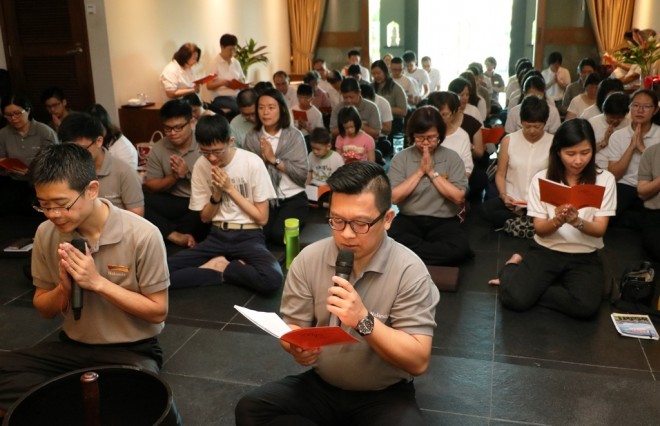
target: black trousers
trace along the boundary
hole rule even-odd
[[[409,248],[414,252],[428,265],[455,265],[473,255],[467,237],[464,232],[457,217],[447,218],[439,218],[427,216],[412,216],[397,214],[387,234],[393,239]]]
[[[266,239],[271,245],[284,246],[284,220],[290,218],[298,218],[301,230],[303,226],[309,211],[309,203],[305,192],[303,191],[293,196],[285,199],[279,200],[279,205],[275,207],[271,205],[269,209],[269,219],[263,230]]]
[[[277,381],[269,383],[245,395],[238,403],[235,410],[236,426],[268,425],[272,426],[342,425],[414,426],[425,424],[415,398],[415,391],[413,383],[401,382],[379,391],[347,391],[330,385],[321,379],[312,369],[299,375],[289,376]]]
[[[501,198],[498,197],[489,199],[483,202],[481,211],[482,217],[494,225],[495,228],[502,228],[507,220],[518,217],[515,213],[507,208]]]
[[[660,262],[660,210],[645,209],[644,214],[644,221],[642,237],[643,245],[649,256],[656,262]]]
[[[507,264],[500,274],[500,299],[503,306],[516,311],[525,311],[538,304],[576,318],[587,318],[593,316],[598,310],[602,299],[603,287],[603,265],[596,251],[585,254],[574,254],[555,251],[533,243],[520,264]]]
[[[189,198],[179,197],[166,193],[155,193],[145,192],[145,218],[154,224],[160,231],[165,241],[172,232],[176,231],[185,234],[190,234],[194,236],[197,242],[202,240],[207,236],[210,225],[201,222],[200,213],[189,209]]]

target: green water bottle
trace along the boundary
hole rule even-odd
[[[284,241],[286,248],[286,266],[287,270],[289,269],[291,264],[293,260],[299,252],[300,248],[299,243],[299,219],[295,218],[287,218],[284,223],[285,224]]]

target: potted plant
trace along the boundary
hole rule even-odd
[[[268,47],[264,46],[257,47],[256,42],[251,38],[244,46],[240,45],[236,46],[236,58],[240,64],[244,74],[247,75],[248,69],[250,66],[256,63],[268,63],[267,52],[262,52]]]
[[[615,59],[620,62],[639,66],[640,70],[640,78],[641,80],[650,75],[653,70],[653,66],[656,61],[660,60],[660,45],[656,39],[655,31],[649,30],[642,30],[634,29],[632,32],[632,40],[627,40],[628,47],[621,49],[614,54]]]

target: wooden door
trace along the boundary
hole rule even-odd
[[[50,122],[50,117],[40,99],[41,91],[51,86],[62,87],[72,110],[86,108],[94,103],[94,95],[85,16],[84,0],[0,0],[0,17],[8,69],[12,85],[13,93],[26,95],[34,105],[34,117],[41,122]]]

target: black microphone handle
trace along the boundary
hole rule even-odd
[[[73,279],[69,274],[72,289],[71,296],[71,305],[73,313],[74,320],[79,320],[81,316],[81,312],[83,307],[83,290]],[[74,247],[83,253],[86,253],[85,240],[81,239],[75,239],[70,242]]]

